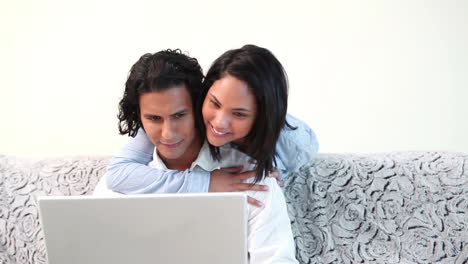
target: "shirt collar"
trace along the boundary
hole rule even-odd
[[[194,162],[192,162],[190,169],[194,170],[198,167],[203,170],[211,172],[212,171],[218,169],[220,169],[220,165],[219,162],[214,160],[211,156],[209,145],[207,141],[205,140],[203,144],[197,157]],[[157,152],[157,148],[155,146],[153,154],[153,160],[151,163],[151,167],[153,167],[168,170],[168,169],[164,162],[162,161]]]
[[[211,155],[209,145],[206,139],[201,149],[197,158],[192,164],[191,169],[195,169],[197,166],[206,171],[210,171],[210,172],[217,169],[220,169],[220,164],[219,162],[214,160]]]
[[[150,166],[154,168],[158,168],[168,170],[168,169],[164,162],[162,161],[157,152],[157,148],[155,145],[153,153],[153,161],[150,162]]]

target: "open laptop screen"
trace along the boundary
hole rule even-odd
[[[100,264],[155,263],[192,264],[247,263],[247,210],[246,195],[242,193],[203,193],[196,194],[129,195],[114,197],[79,196],[48,196],[39,198],[39,205],[49,262],[50,264],[77,263]]]

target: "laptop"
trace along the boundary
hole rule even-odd
[[[80,196],[47,196],[38,198],[42,226],[44,231],[46,247],[49,264],[126,264],[131,263],[140,264],[153,263],[174,264],[222,264],[247,264],[247,208],[246,195],[242,193],[202,193],[200,194],[168,194],[130,195],[114,197]]]

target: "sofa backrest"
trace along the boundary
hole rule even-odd
[[[300,263],[468,263],[468,156],[460,153],[444,152],[395,152],[375,154],[319,154],[315,161],[288,176],[283,186],[297,249],[297,258]],[[45,246],[42,230],[40,226],[36,197],[40,195],[90,195],[98,181],[104,174],[110,157],[83,157],[51,158],[36,161],[0,155],[0,264],[46,263]]]

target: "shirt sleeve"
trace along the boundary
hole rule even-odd
[[[295,246],[291,228],[291,224],[289,218],[283,193],[274,179],[266,178],[264,184],[268,184],[269,190],[265,192],[256,192],[252,194],[247,194],[265,203],[263,208],[256,207],[249,205],[250,213],[248,223],[249,228],[248,239],[248,248],[250,259],[250,264],[272,263],[277,264],[281,263],[286,264],[298,263],[295,257]]]
[[[130,138],[127,144],[111,159],[106,175],[106,180],[107,188],[113,191],[126,194],[161,193],[183,193],[208,192],[210,180],[210,173],[205,171],[197,171],[187,170],[183,171],[158,169],[146,166],[152,159],[154,147],[144,131],[140,129],[134,138]]]
[[[284,179],[284,177],[287,173],[296,171],[301,167],[314,159],[318,151],[319,145],[314,131],[305,123],[289,114],[287,114],[286,120],[291,126],[296,127],[296,129],[292,129],[286,126],[282,130],[276,145],[276,166],[280,173],[281,178]]]

